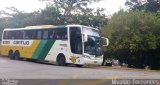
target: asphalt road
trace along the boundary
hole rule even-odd
[[[73,66],[66,66],[66,67],[54,65],[52,63],[51,65],[47,64],[38,63],[26,61],[11,60],[8,58],[4,57],[0,57],[0,79],[44,79],[42,80],[47,79],[81,79],[160,79],[160,72],[150,72],[146,71],[130,70],[124,70],[107,68],[93,67],[86,67],[80,68]],[[59,85],[65,85],[68,80]],[[98,82],[98,81],[98,80],[93,84],[94,85]],[[101,80],[99,81],[99,82],[101,82]],[[85,85],[84,83],[83,85]]]

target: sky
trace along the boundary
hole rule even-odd
[[[18,10],[26,12],[33,12],[33,11],[45,8],[46,3],[44,2],[40,2],[40,0],[0,0],[0,10],[7,10],[4,8],[8,7],[12,7],[13,6],[17,8]],[[106,9],[106,13],[108,14],[112,14],[116,12],[121,8],[125,8],[125,5],[124,4],[126,0],[104,0],[98,3],[94,3],[90,6],[94,8],[101,7],[99,8],[104,8]]]
[[[95,3],[91,6],[97,8],[98,7],[105,8],[107,13],[110,14],[112,14],[119,11],[121,8],[126,9],[125,4],[126,0],[104,0],[98,3]]]

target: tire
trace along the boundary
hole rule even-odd
[[[14,60],[14,54],[12,50],[11,49],[8,53],[8,57],[12,60]]]
[[[83,65],[76,64],[77,67],[83,67]]]
[[[64,55],[62,54],[61,54],[57,56],[57,62],[59,66],[66,66],[66,60]]]
[[[105,66],[106,65],[105,60],[106,62],[106,58],[107,57],[103,56],[103,61],[101,65],[101,66]]]
[[[20,60],[20,55],[19,51],[15,51],[14,56],[15,61],[16,60]]]

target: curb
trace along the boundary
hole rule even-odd
[[[132,68],[119,67],[115,67],[103,66],[99,66],[95,68],[106,68],[113,69],[126,70],[132,70],[139,71],[152,72],[160,72],[160,70],[148,70],[144,69]]]

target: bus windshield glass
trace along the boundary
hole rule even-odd
[[[87,42],[84,43],[84,53],[90,54],[91,55],[95,55],[96,57],[101,55],[102,53],[102,46],[101,39],[99,31],[94,29],[88,28],[83,28],[83,32],[86,36],[87,34],[88,40],[87,38]]]

